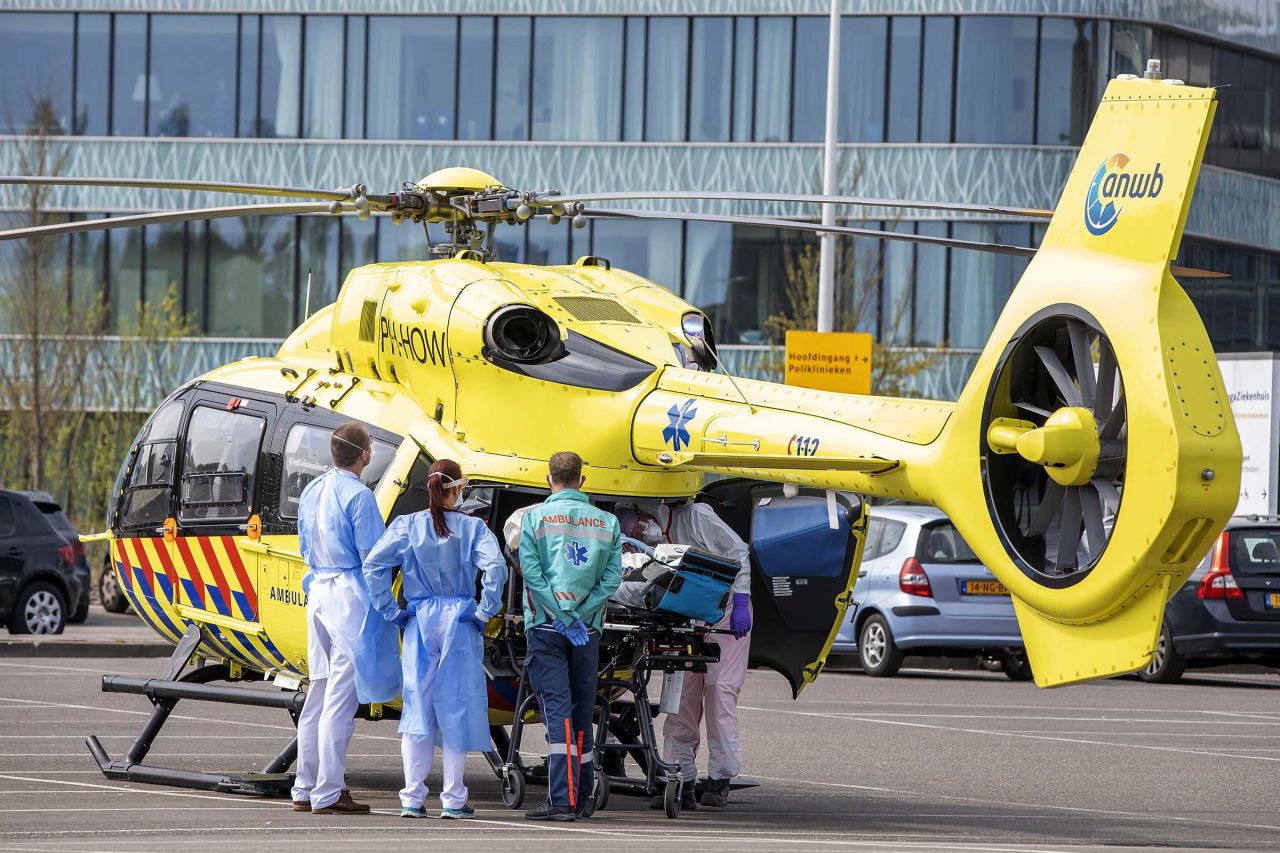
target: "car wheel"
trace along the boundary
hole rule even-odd
[[[876,677],[891,676],[897,673],[903,662],[904,654],[896,645],[886,621],[880,614],[872,614],[863,624],[859,633],[858,656],[865,674]]]
[[[99,585],[99,595],[103,609],[112,613],[123,613],[128,611],[130,606],[128,601],[119,587],[115,572],[109,569],[105,569],[100,576]]]
[[[1032,681],[1033,673],[1025,651],[1005,653],[1000,660],[1000,668],[1011,681],[1020,682]]]
[[[1175,683],[1181,679],[1186,667],[1186,661],[1174,648],[1168,628],[1166,623],[1161,630],[1152,659],[1148,666],[1137,674],[1143,682],[1168,684]]]
[[[12,634],[59,634],[63,632],[67,619],[67,607],[65,598],[61,591],[48,582],[38,581],[23,588],[16,598],[9,625]]]

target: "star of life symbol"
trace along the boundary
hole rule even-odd
[[[574,566],[581,566],[587,562],[587,551],[578,541],[573,541],[565,544],[565,551],[566,557]]]
[[[662,432],[664,443],[670,443],[674,450],[678,451],[690,445],[690,435],[685,426],[696,416],[696,405],[694,399],[690,399],[681,404],[672,406],[668,413],[670,421],[668,426]]]

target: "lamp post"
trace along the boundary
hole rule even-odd
[[[840,0],[831,0],[829,34],[824,155],[823,194],[830,196],[837,193],[837,175],[838,103],[841,23],[840,14]],[[817,331],[829,332],[834,330],[834,272],[836,235],[828,232],[820,235],[820,256],[817,325]],[[822,224],[828,226],[835,225],[835,205],[822,205]]]

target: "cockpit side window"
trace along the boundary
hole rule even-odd
[[[331,437],[335,428],[306,423],[297,423],[290,428],[285,445],[279,513],[283,519],[297,519],[300,495],[309,483],[332,466]],[[396,449],[394,445],[376,438],[372,442],[371,460],[362,473],[361,478],[370,488],[375,488],[394,457]]]
[[[188,429],[180,494],[180,519],[185,522],[247,519],[253,510],[254,482],[265,421],[262,417],[252,414],[200,406],[193,411]]]
[[[160,408],[140,433],[131,466],[127,463],[121,472],[116,493],[121,495],[119,509],[119,519],[121,527],[130,528],[161,525],[169,514],[171,493],[174,480],[177,455],[177,438],[185,404],[180,400],[173,400]]]

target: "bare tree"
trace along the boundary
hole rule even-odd
[[[51,489],[48,468],[56,448],[70,441],[82,426],[92,393],[83,378],[103,335],[104,308],[98,295],[75,293],[68,237],[42,237],[11,242],[4,263],[0,264],[0,325],[3,329],[4,352],[0,359],[0,410],[5,413],[5,455],[22,485],[32,489]],[[18,166],[23,174],[57,176],[64,171],[68,149],[53,137],[61,131],[49,99],[35,101],[32,122],[17,143]],[[49,211],[50,188],[33,186],[20,189],[22,209],[12,217],[18,226],[40,226],[60,221],[65,217]]]

